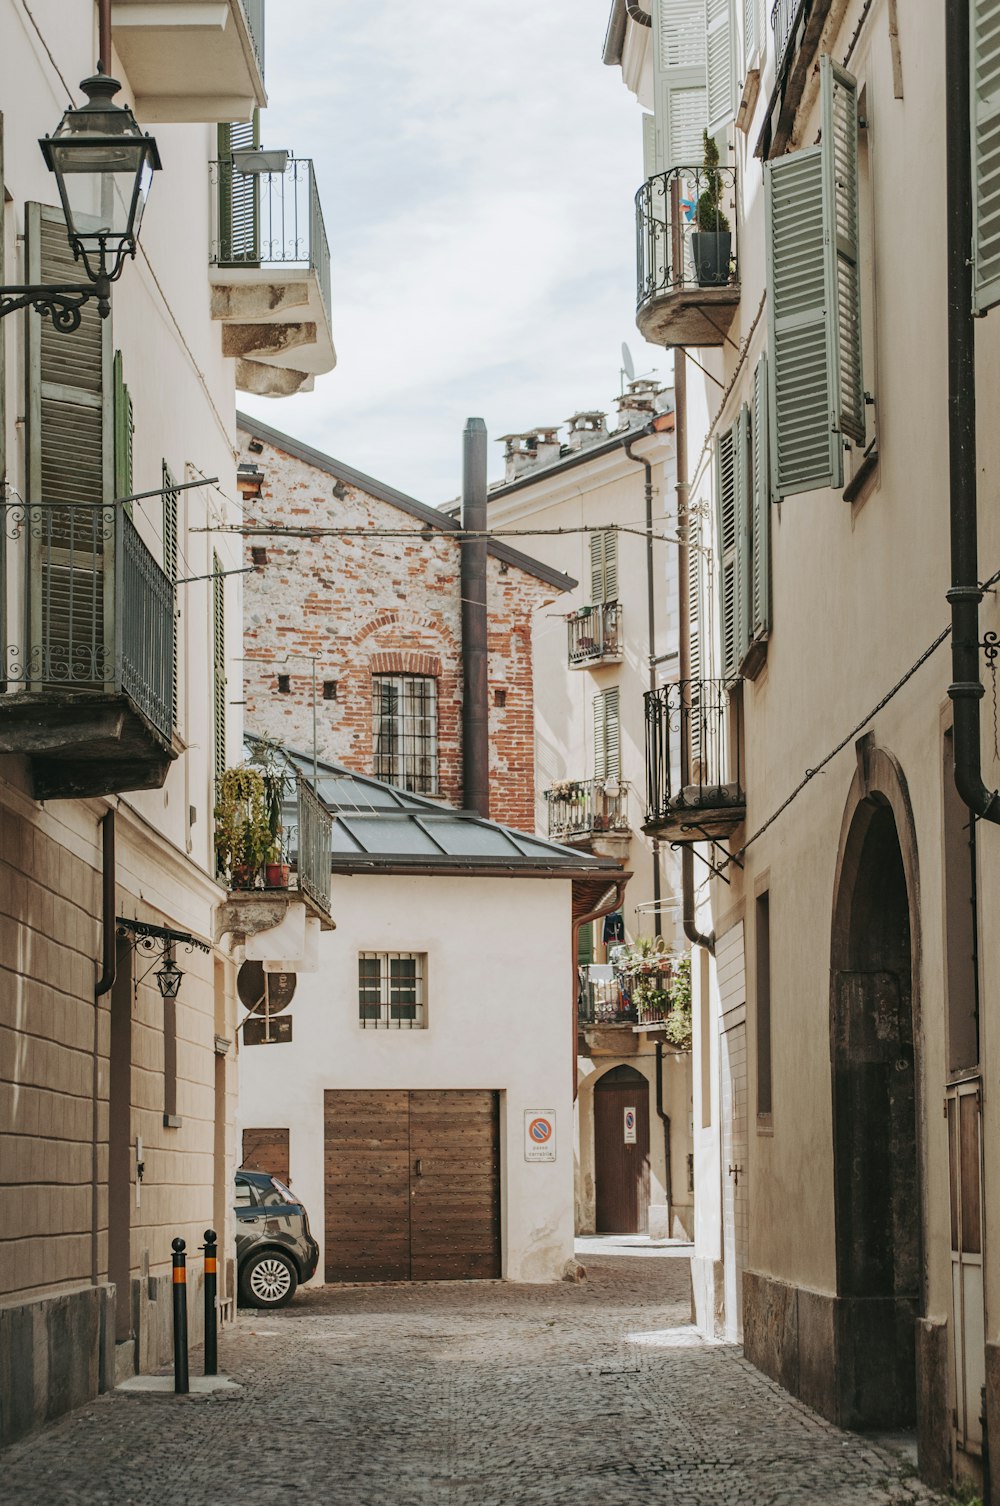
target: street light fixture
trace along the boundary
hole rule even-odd
[[[110,284],[121,276],[126,258],[135,256],[140,222],[154,171],[161,165],[155,140],[140,128],[131,110],[112,101],[121,84],[106,74],[98,74],[80,83],[88,103],[67,109],[55,133],[39,141],[46,164],[56,178],[74,258],[82,262],[90,285],[26,286],[0,288],[0,316],[28,306],[51,319],[55,327],[67,333],[80,327],[82,307],[95,296],[102,319],[110,313]]]
[[[184,975],[177,965],[173,958],[168,956],[164,958],[160,967],[154,974],[162,996],[164,1000],[177,998],[181,982]]]

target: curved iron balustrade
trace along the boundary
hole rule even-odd
[[[732,685],[721,679],[679,681],[645,694],[646,744],[646,823],[672,822],[689,812],[693,829],[699,812],[739,809],[745,805],[742,768],[742,697],[732,695]]]
[[[677,166],[646,180],[635,196],[637,244],[637,308],[641,309],[652,299],[677,291],[736,285],[739,280],[735,167],[706,168],[691,166]],[[695,216],[699,199],[708,188],[710,175],[717,176],[720,185],[719,206],[729,223],[731,236],[729,265],[716,282],[706,282],[700,279],[691,237],[698,233]]]

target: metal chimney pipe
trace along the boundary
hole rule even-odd
[[[486,819],[489,815],[489,780],[487,604],[487,430],[482,418],[468,418],[463,437],[463,477],[461,527],[478,536],[461,539],[462,656],[463,662],[463,805]]]

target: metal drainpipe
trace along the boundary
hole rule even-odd
[[[689,551],[687,544],[688,507],[686,356],[682,347],[674,350],[675,388],[675,438],[678,511],[678,533],[681,541],[678,552],[679,660],[679,677],[682,682],[690,680]],[[705,934],[698,929],[695,918],[694,881],[694,856],[691,844],[683,843],[681,850],[682,925],[685,937],[694,945],[704,947],[711,955],[715,955],[715,933]],[[682,741],[681,754],[683,783],[690,767],[690,726],[688,722]]]
[[[99,71],[107,75],[111,74],[112,66],[111,0],[98,0],[98,33]]]
[[[966,0],[947,0],[945,21],[946,139],[946,167],[954,212],[947,216],[948,318],[948,400],[952,587],[946,595],[952,609],[952,682],[947,692],[953,703],[955,783],[961,798],[975,815],[1000,824],[1000,792],[989,790],[982,779],[979,702],[985,690],[979,678],[979,606],[983,593],[979,585],[976,453],[975,343],[971,255],[972,240],[971,91],[969,68],[969,7]]]
[[[106,811],[102,821],[102,973],[95,987],[92,1054],[92,1176],[91,1283],[96,1286],[99,1279],[99,1254],[98,1250],[99,1184],[98,1114],[100,1070],[100,1011],[98,1000],[112,988],[116,980],[117,963],[116,930],[116,902],[115,810]]]
[[[463,435],[463,480],[461,526],[480,536],[460,540],[463,686],[463,804],[485,819],[489,817],[488,670],[487,654],[487,430],[482,418],[469,417]]]
[[[663,1042],[658,1038],[655,1043],[657,1080],[656,1085],[656,1111],[663,1124],[665,1152],[665,1191],[668,1208],[668,1220],[672,1211],[671,1128],[670,1118],[663,1109],[663,1086],[662,1082]],[[668,1222],[668,1238],[670,1226]]]
[[[651,692],[656,688],[655,653],[655,590],[654,567],[652,464],[649,460],[633,453],[633,446],[636,441],[635,437],[624,444],[623,449],[630,460],[643,466],[645,475],[644,483],[645,501],[646,533],[648,667],[648,687]],[[655,936],[662,936],[660,852],[660,841],[654,837],[652,843],[654,917]]]

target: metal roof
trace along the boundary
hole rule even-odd
[[[316,760],[315,784],[320,798],[335,817],[332,834],[332,865],[334,872],[390,871],[455,871],[528,876],[605,879],[622,876],[621,866],[613,860],[602,858],[531,835],[401,789],[370,776],[361,775],[334,763]],[[312,756],[286,748],[289,759],[311,782],[314,778]]]

